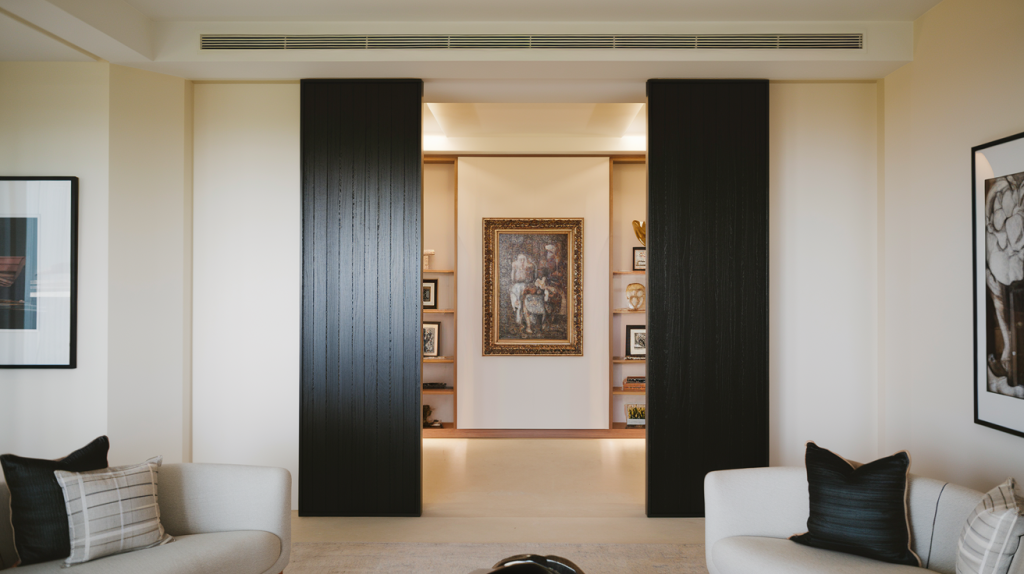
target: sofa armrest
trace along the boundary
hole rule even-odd
[[[719,539],[735,536],[756,536],[778,538],[787,538],[794,534],[806,532],[806,525],[809,514],[809,501],[806,471],[803,467],[770,467],[709,472],[705,479],[705,545],[708,568],[711,574],[719,574],[712,562],[712,548]]]
[[[279,537],[282,545],[280,558],[270,571],[275,574],[284,570],[290,558],[291,534],[291,476],[287,470],[278,468],[214,464],[168,464],[161,468],[159,478],[159,500],[162,524],[171,535],[182,535],[232,531],[256,530],[269,532]]]

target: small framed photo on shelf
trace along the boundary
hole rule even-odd
[[[437,309],[437,293],[438,279],[423,279],[422,281],[421,300],[423,309]]]
[[[440,335],[440,322],[423,322],[422,327],[422,353],[424,357],[439,357]]]
[[[647,261],[646,247],[633,247],[633,271],[646,271]]]
[[[626,325],[626,357],[646,357],[646,325]]]

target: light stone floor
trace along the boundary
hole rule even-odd
[[[424,439],[423,517],[417,518],[333,518],[292,516],[292,533],[294,542],[375,542],[486,543],[519,542],[554,543],[618,543],[703,544],[705,520],[698,518],[645,518],[645,442],[639,439]]]

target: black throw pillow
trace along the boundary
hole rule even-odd
[[[22,566],[66,558],[71,554],[68,517],[61,488],[54,474],[56,470],[82,472],[107,468],[108,437],[101,436],[82,448],[57,461],[27,458],[8,454],[0,455],[0,461],[6,482],[11,494],[11,514],[16,548]]]
[[[910,463],[909,454],[904,451],[861,465],[849,461],[808,441],[805,456],[809,491],[809,507],[808,532],[790,537],[794,541],[808,546],[854,554],[886,562],[921,567],[921,559],[910,549],[910,532],[906,509],[907,479]]]

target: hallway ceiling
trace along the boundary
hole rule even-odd
[[[450,0],[427,2],[420,0],[294,0],[177,0],[128,0],[129,4],[151,19],[165,21],[309,21],[422,22],[531,22],[546,21],[638,22],[681,21],[710,22],[761,21],[912,21],[937,4],[939,0],[635,0],[628,2],[617,0],[520,0],[513,2],[505,0]]]

